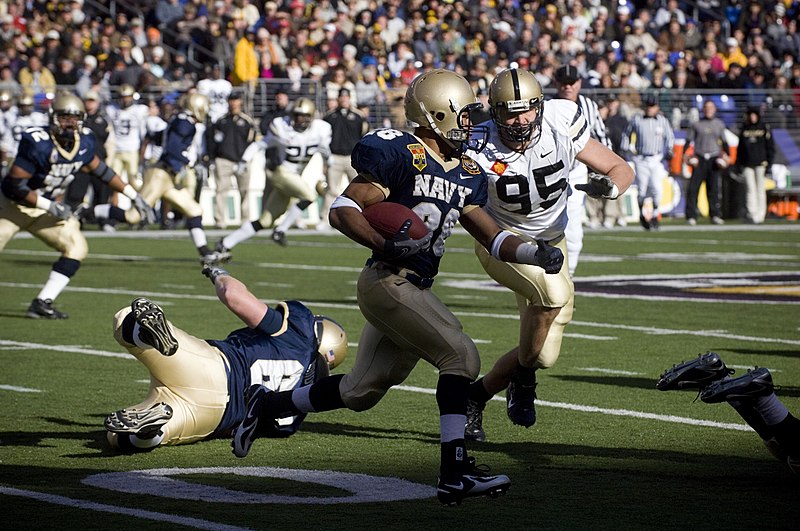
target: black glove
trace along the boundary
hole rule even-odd
[[[588,176],[588,182],[585,184],[579,184],[575,185],[576,189],[584,192],[591,197],[598,198],[616,199],[619,195],[619,190],[612,180],[606,175],[591,173]]]
[[[137,194],[137,196],[133,200],[133,206],[139,213],[142,218],[142,222],[147,224],[151,224],[155,223],[156,219],[155,211],[145,200],[141,195]]]
[[[412,222],[410,218],[403,223],[400,229],[392,238],[385,241],[383,253],[383,257],[388,260],[395,260],[407,257],[417,253],[427,248],[432,238],[432,232],[428,232],[424,237],[417,240],[413,239],[409,236],[409,232]]]
[[[49,206],[47,212],[51,215],[62,220],[68,220],[72,215],[72,210],[70,206],[66,204],[54,201],[52,201]]]
[[[202,274],[211,280],[212,284],[216,285],[215,284],[216,279],[220,276],[230,276],[230,273],[225,269],[221,267],[205,264],[202,269]]]
[[[535,257],[536,265],[543,268],[547,274],[557,274],[563,266],[564,258],[562,251],[557,247],[549,245],[543,240],[537,240],[538,249]]]

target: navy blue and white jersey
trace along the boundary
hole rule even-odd
[[[196,131],[196,126],[193,120],[184,113],[178,113],[169,123],[165,132],[164,137],[163,152],[161,156],[161,161],[176,174],[180,172],[184,167],[193,165],[197,158],[197,154],[193,144]]]
[[[230,401],[217,429],[218,433],[225,433],[240,423],[246,415],[245,391],[252,385],[261,384],[273,391],[287,391],[313,382],[317,350],[315,334],[315,318],[311,311],[298,301],[287,301],[278,304],[273,310],[282,312],[283,318],[282,326],[275,334],[269,335],[251,328],[244,328],[232,331],[225,340],[206,340],[209,344],[220,349],[229,361],[228,381]],[[286,436],[296,432],[306,415],[278,419],[275,435]]]
[[[445,249],[445,240],[449,237],[461,214],[473,208],[485,206],[487,199],[487,180],[485,172],[473,159],[466,155],[457,160],[446,161],[428,149],[420,139],[411,134],[392,129],[381,129],[367,134],[358,143],[352,152],[351,163],[361,176],[365,176],[383,188],[387,201],[402,204],[414,210],[434,235],[429,249],[391,263],[411,270],[422,277],[433,278],[438,272],[438,268]],[[380,255],[374,255],[374,259],[381,259]]]
[[[23,132],[20,141],[19,150],[14,164],[32,175],[28,182],[28,187],[33,190],[38,190],[40,195],[52,200],[63,194],[68,186],[74,180],[74,174],[94,159],[95,155],[95,137],[89,129],[83,127],[71,150],[67,151],[53,140],[47,129],[37,128],[30,128]]]

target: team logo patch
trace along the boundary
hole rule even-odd
[[[427,166],[427,164],[424,145],[417,143],[407,145],[407,149],[411,152],[412,156],[412,164],[416,169],[421,171],[423,169]]]
[[[55,164],[58,160],[59,155],[57,149],[54,148],[51,152],[50,157],[50,162],[51,164]]]
[[[472,159],[468,157],[464,156],[461,160],[462,164],[462,168],[466,171],[471,174],[476,175],[480,173],[480,168],[478,164]]]
[[[502,175],[508,167],[508,164],[507,164],[500,160],[497,160],[492,164],[491,169],[494,173],[498,175]]]

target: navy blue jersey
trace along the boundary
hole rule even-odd
[[[316,321],[311,311],[298,301],[287,301],[276,306],[275,310],[283,312],[283,325],[275,335],[268,335],[255,329],[245,328],[232,331],[225,340],[207,340],[208,343],[220,349],[229,360],[228,384],[230,400],[217,431],[223,434],[237,425],[244,419],[246,412],[244,393],[251,385],[261,384],[274,391],[284,391],[312,383],[314,376],[313,372],[317,358],[317,350],[314,330]],[[304,419],[304,415],[279,420],[272,435],[287,436],[295,432]]]
[[[161,156],[161,160],[176,174],[189,164],[190,158],[190,151],[196,131],[196,126],[185,113],[180,113],[169,122],[165,132],[163,144],[164,149]]]
[[[361,174],[368,174],[378,183],[390,190],[386,200],[404,205],[415,211],[433,234],[432,244],[427,250],[393,262],[400,267],[409,269],[424,277],[433,278],[438,272],[439,264],[445,249],[444,243],[466,207],[473,206],[481,207],[487,203],[487,179],[485,171],[472,159],[464,154],[459,162],[447,163],[433,153],[414,135],[391,129],[384,129],[370,132],[360,140],[352,152],[352,166]],[[377,259],[381,259],[380,255],[372,255]]]
[[[33,190],[38,190],[39,194],[51,200],[63,195],[69,184],[73,181],[75,173],[92,161],[95,156],[95,138],[89,129],[83,128],[71,150],[67,151],[54,141],[46,129],[38,128],[28,128],[22,135],[17,155],[14,164],[32,175],[28,182],[28,187]]]

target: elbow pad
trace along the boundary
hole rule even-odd
[[[111,181],[115,175],[115,173],[104,161],[100,160],[98,165],[96,169],[94,170],[93,175],[99,178],[104,182],[107,183]]]
[[[4,195],[16,202],[24,201],[26,197],[31,190],[28,186],[28,179],[23,179],[11,177],[7,177],[2,180],[2,184],[0,186]]]

